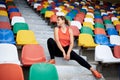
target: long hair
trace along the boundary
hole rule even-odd
[[[68,20],[63,16],[59,16],[56,18],[60,18],[65,21],[65,24],[69,26],[70,24]]]

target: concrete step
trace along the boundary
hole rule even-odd
[[[106,80],[104,78],[98,79],[95,78],[90,71],[85,68],[81,66],[77,66],[63,65],[54,65],[56,66],[59,77],[59,80]],[[97,66],[91,65],[95,68]]]

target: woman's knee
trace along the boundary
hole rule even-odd
[[[48,45],[49,44],[54,42],[53,38],[49,38],[47,41]]]

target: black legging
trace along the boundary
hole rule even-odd
[[[50,54],[51,59],[54,59],[56,55],[58,57],[63,57],[63,53],[62,52],[58,47],[55,41],[51,38],[49,38],[47,42],[48,49]],[[70,59],[75,60],[81,65],[90,70],[91,67],[89,63],[87,62],[81,57],[72,50],[70,54]],[[63,47],[63,48],[65,51],[67,53],[69,46],[65,46],[67,47]]]

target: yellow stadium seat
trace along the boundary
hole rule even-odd
[[[94,18],[94,16],[88,14],[84,17],[89,18]]]
[[[37,42],[33,31],[29,30],[21,30],[17,32],[16,41],[18,45],[32,44],[38,44],[38,42]]]
[[[65,9],[65,6],[59,6],[62,10]]]
[[[62,11],[65,15],[69,12],[66,10],[61,10],[61,13]]]
[[[45,14],[45,18],[50,18],[53,14],[54,16],[54,12],[52,11],[46,11]]]
[[[113,23],[116,27],[117,24],[120,24],[120,21],[118,20],[114,20]]]
[[[118,19],[120,19],[120,16],[117,16]]]
[[[99,44],[95,44],[94,40],[92,36],[93,35],[87,34],[80,34],[78,40],[78,46],[81,46],[87,48],[93,48]]]
[[[8,15],[7,11],[0,10],[0,16],[8,16]]]
[[[83,22],[83,26],[91,28],[93,31],[94,29],[94,27],[92,23],[90,22]]]
[[[69,6],[69,8],[74,9],[74,6]]]

